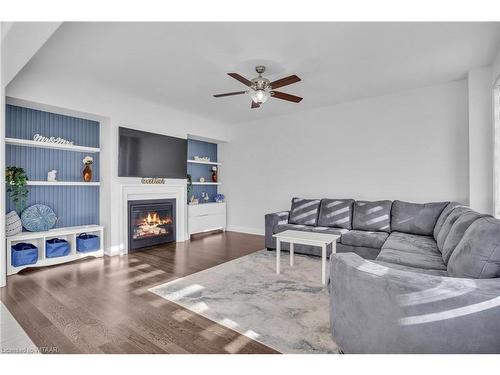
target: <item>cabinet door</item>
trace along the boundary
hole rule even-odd
[[[207,231],[218,229],[223,229],[226,225],[226,214],[217,214],[215,215],[210,215],[191,217],[189,218],[188,225],[189,234],[192,234]]]

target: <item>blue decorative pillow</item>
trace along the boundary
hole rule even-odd
[[[24,228],[29,231],[33,232],[46,231],[54,227],[56,223],[57,218],[53,210],[49,207],[45,205],[40,204],[36,204],[29,207],[22,212],[21,219]]]

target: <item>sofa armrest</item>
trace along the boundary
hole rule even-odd
[[[271,236],[276,233],[277,226],[279,225],[288,223],[289,211],[281,211],[281,212],[266,214],[265,217],[265,244],[266,248],[271,249],[276,249],[276,240]]]
[[[364,259],[353,253],[333,254],[330,261],[330,316],[332,332],[336,342],[345,352],[362,353],[500,353],[500,279],[469,279],[445,277],[394,269]]]

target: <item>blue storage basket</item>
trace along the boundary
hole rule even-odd
[[[99,250],[100,246],[100,240],[98,236],[84,233],[79,234],[76,239],[77,245],[77,251],[85,253]]]
[[[38,248],[32,244],[28,243],[19,243],[11,246],[11,266],[17,267],[26,265],[35,264],[38,260]]]
[[[57,238],[53,238],[46,241],[46,257],[48,258],[52,258],[64,256],[68,255],[70,252],[70,246],[68,242],[66,240]]]

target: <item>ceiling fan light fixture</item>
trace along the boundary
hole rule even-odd
[[[257,89],[250,92],[250,95],[253,101],[259,104],[263,104],[264,103],[269,99],[271,95],[269,91],[261,89]]]

